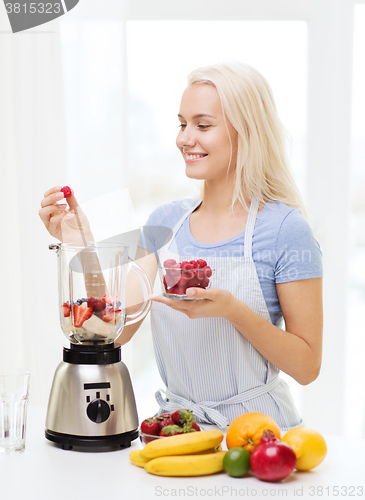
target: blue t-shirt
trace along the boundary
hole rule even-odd
[[[320,247],[307,220],[303,216],[299,210],[278,202],[268,202],[258,215],[255,225],[252,243],[253,258],[262,290],[272,322],[275,324],[281,315],[281,309],[276,289],[276,284],[306,279],[323,277],[322,256]],[[142,241],[139,245],[158,256],[158,250],[171,238],[173,229],[184,213],[196,203],[197,199],[187,198],[181,199],[162,205],[152,212],[143,230]],[[197,257],[238,257],[244,254],[244,231],[229,239],[218,243],[210,244],[202,243],[194,239],[190,231],[190,215],[185,220],[176,235],[174,245],[179,255]]]

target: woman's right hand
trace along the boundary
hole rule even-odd
[[[39,215],[50,235],[63,242],[83,243],[93,241],[93,236],[91,232],[89,223],[86,216],[80,208],[72,190],[72,195],[66,199],[67,203],[57,204],[60,200],[64,199],[64,195],[61,191],[62,187],[58,186],[50,189],[44,193],[44,197],[41,202],[41,208],[39,211]]]

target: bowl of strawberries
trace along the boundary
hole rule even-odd
[[[180,434],[194,432],[198,432],[202,430],[195,421],[195,415],[190,410],[184,409],[180,409],[170,413],[165,413],[158,416],[145,419],[141,424],[139,432],[140,440],[145,444],[156,439],[161,439]]]
[[[163,291],[163,295],[170,298],[174,298],[182,300],[198,300],[186,295],[186,290],[191,287],[196,287],[206,289],[210,287],[212,276],[214,272],[205,260],[201,259],[178,262],[174,259],[167,259],[159,267],[159,272]]]

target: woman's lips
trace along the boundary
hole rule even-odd
[[[184,156],[186,164],[187,163],[193,163],[201,160],[205,158],[206,158],[207,154],[189,154],[185,153]]]

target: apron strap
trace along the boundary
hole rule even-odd
[[[194,205],[188,209],[186,211],[182,217],[180,219],[175,225],[173,229],[173,233],[171,238],[168,243],[167,243],[162,247],[160,249],[158,253],[160,262],[164,261],[164,256],[166,252],[170,247],[174,239],[176,234],[180,228],[187,217],[202,203],[202,199],[198,199]]]
[[[252,239],[257,215],[259,206],[259,201],[257,197],[253,197],[251,201],[250,209],[248,214],[245,232],[244,239],[244,257],[247,259],[252,259]]]
[[[217,410],[213,409],[218,406],[244,403],[252,399],[263,395],[273,390],[280,381],[279,375],[275,375],[268,383],[261,385],[220,402],[205,401],[198,403],[193,402],[175,394],[167,388],[166,390],[160,389],[155,393],[155,397],[161,408],[165,410],[171,411],[183,408],[190,409],[201,421],[209,423],[214,423],[221,428],[227,427],[228,423],[228,419]],[[163,399],[161,392],[166,394],[166,399]]]

